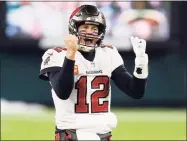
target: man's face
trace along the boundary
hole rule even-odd
[[[82,24],[84,25],[80,25],[78,28],[78,31],[80,36],[79,37],[80,44],[82,44],[86,46],[92,46],[94,47],[96,43],[98,40],[98,38],[97,40],[99,29],[98,31],[98,26],[96,25]]]

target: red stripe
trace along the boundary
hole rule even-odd
[[[80,11],[80,8],[79,7],[75,9],[72,14],[71,13],[70,19]]]

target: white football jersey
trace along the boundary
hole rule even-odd
[[[111,48],[107,47],[100,47],[96,49],[95,57],[93,61],[89,61],[84,58],[80,52],[77,52],[75,57],[74,76],[74,88],[70,96],[67,100],[63,100],[59,99],[52,88],[52,96],[54,103],[56,111],[56,115],[55,117],[56,121],[56,125],[58,129],[74,129],[93,132],[96,133],[101,133],[99,134],[110,132],[114,128],[115,128],[117,123],[117,119],[115,115],[110,111],[111,99],[111,88],[110,81],[111,73],[119,66],[123,64],[123,60],[115,47]],[[41,66],[41,72],[44,70],[49,70],[55,67],[62,67],[64,59],[66,55],[66,50],[59,48],[54,49],[50,49],[46,51],[42,58],[43,60]],[[47,74],[42,74],[46,75],[47,78]]]

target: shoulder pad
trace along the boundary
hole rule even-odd
[[[101,48],[108,48],[113,49],[113,46],[111,45],[107,45],[103,44],[102,43]]]
[[[101,48],[108,48],[113,49],[110,51],[114,52],[118,52],[117,48],[115,46],[109,45],[103,45],[105,44],[101,45]]]
[[[42,57],[42,59],[46,59],[48,57],[54,57],[55,55],[55,57],[59,55],[61,53],[62,53],[63,50],[66,51],[66,48],[60,47],[54,47],[56,48],[51,48],[46,51]]]
[[[41,71],[43,69],[44,69],[52,67],[61,67],[63,63],[66,52],[62,50],[66,50],[66,49],[61,47],[57,47],[55,48],[51,48],[46,51],[42,57]]]

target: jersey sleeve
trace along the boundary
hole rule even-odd
[[[44,54],[42,57],[42,61],[40,71],[39,78],[43,79],[44,80],[49,80],[48,77],[47,73],[52,71],[56,71],[60,70],[63,64],[66,52],[65,54],[65,51],[61,48],[56,48],[52,49],[48,49]]]
[[[111,65],[112,71],[111,69],[112,73],[118,66],[119,68],[119,66],[124,64],[123,60],[116,47],[113,47],[111,54]]]

